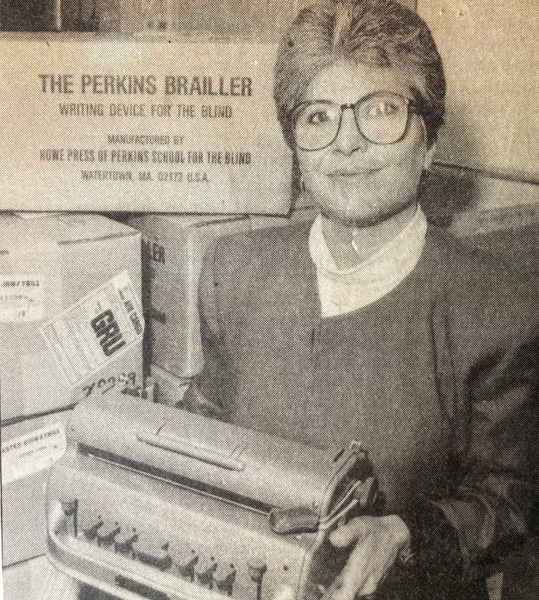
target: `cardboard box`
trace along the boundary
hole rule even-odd
[[[156,402],[172,406],[177,406],[181,401],[191,382],[191,378],[187,378],[179,377],[155,365],[151,366],[152,377],[155,387],[155,398]]]
[[[45,416],[26,419],[15,424],[1,427],[2,445],[2,546],[4,567],[45,553],[46,549],[45,500],[46,484],[49,470],[53,463],[60,458],[66,445],[65,429],[71,410],[66,410]]]
[[[65,206],[81,211],[148,211],[157,205],[162,212],[210,214],[287,214],[291,208],[293,153],[284,141],[273,100],[273,74],[277,44],[256,42],[186,41],[185,36],[171,36],[166,28],[170,19],[162,15],[157,2],[146,2],[144,11],[137,0],[127,0],[153,33],[145,44],[115,36],[70,36],[60,32],[26,36],[12,32],[0,32],[3,63],[18,77],[0,77],[0,113],[10,116],[3,121],[3,142],[0,146],[0,206],[4,209],[63,210]],[[109,0],[103,14],[110,26],[124,20],[125,8],[116,9]],[[39,123],[38,127],[28,127],[29,122]]]
[[[81,587],[77,581],[56,569],[45,556],[40,556],[33,559],[19,563],[3,570],[3,591],[5,600],[34,600],[38,598],[43,600],[47,599],[62,600],[104,600],[104,596],[95,594],[83,596],[82,591],[88,588]]]
[[[99,345],[103,331],[97,328],[106,322],[94,323],[95,339],[87,341],[81,332],[90,328],[91,315],[84,313],[85,305],[80,301],[93,294],[98,307],[109,302],[107,289],[97,294],[100,287],[122,274],[122,281],[130,281],[129,288],[135,305],[140,304],[141,280],[140,233],[124,225],[98,215],[58,214],[25,219],[17,215],[1,215],[0,220],[0,377],[2,423],[67,407],[82,398],[127,384],[140,385],[142,373],[142,330],[134,342],[121,339],[125,347]],[[49,344],[40,329],[53,318],[58,318],[59,322],[47,328]],[[88,356],[90,341],[104,352]],[[69,314],[59,318],[65,311],[78,306],[77,319]],[[137,326],[142,329],[142,316]]]
[[[148,215],[130,220],[130,225],[140,230],[143,238],[143,305],[146,318],[146,331],[145,358],[147,365],[154,364],[179,377],[189,377],[199,372],[203,364],[200,336],[200,325],[198,311],[198,283],[203,257],[208,247],[219,237],[251,229],[249,217],[239,216],[230,217],[173,215]]]

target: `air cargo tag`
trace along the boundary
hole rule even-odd
[[[114,360],[142,338],[144,327],[141,307],[126,270],[113,278],[43,325],[40,330],[59,367],[70,384],[74,386],[106,365]]]

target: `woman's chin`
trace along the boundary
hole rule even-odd
[[[341,202],[316,202],[317,206],[325,217],[333,221],[349,227],[365,228],[375,226],[388,220],[394,217],[409,207],[412,202],[393,203],[373,202],[369,203],[361,202],[356,198],[353,203],[347,201]]]
[[[336,210],[335,208],[327,209],[322,208],[321,211],[324,216],[325,217],[334,222],[349,227],[363,228],[375,226],[387,220],[392,215],[388,215],[379,211],[348,211]]]
[[[325,189],[321,189],[315,194],[311,192],[310,195],[315,205],[318,206],[324,216],[334,221],[351,226],[355,226],[359,223],[376,223],[380,215],[386,212],[374,201],[366,202],[370,194],[362,194],[355,190],[347,190],[340,187],[342,186],[329,186]]]
[[[396,196],[388,190],[381,190],[364,182],[364,185],[348,185],[338,182],[326,177],[323,181],[317,181],[318,185],[308,188],[308,192],[313,204],[317,206],[325,217],[333,221],[352,227],[370,227],[381,223],[393,217],[415,202],[415,196],[411,194],[404,194]]]

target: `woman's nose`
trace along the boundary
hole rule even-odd
[[[334,142],[334,148],[339,151],[348,155],[357,150],[366,151],[369,143],[360,132],[357,125],[353,110],[352,108],[347,107],[342,110],[341,125],[337,136]]]

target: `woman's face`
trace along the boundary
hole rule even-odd
[[[434,151],[434,146],[427,150],[425,127],[421,116],[411,113],[407,131],[401,140],[393,144],[379,145],[367,141],[359,132],[352,109],[345,109],[342,113],[341,127],[335,140],[324,149],[307,151],[297,148],[298,159],[306,190],[326,217],[347,225],[370,226],[381,222],[398,213],[416,200],[418,186],[423,169],[429,167]],[[312,81],[307,90],[304,101],[329,100],[339,105],[356,103],[360,98],[379,91],[392,92],[413,100],[411,86],[423,88],[423,83],[397,69],[371,67],[346,61],[342,61],[324,69]]]

